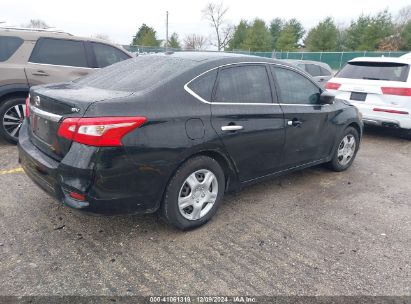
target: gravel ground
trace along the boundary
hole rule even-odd
[[[411,141],[397,136],[392,131],[372,129],[366,131],[361,149],[352,168],[344,173],[334,173],[321,166],[295,173],[247,188],[240,192],[226,195],[222,206],[212,221],[202,228],[189,232],[180,232],[164,224],[154,215],[145,215],[121,217],[104,217],[92,216],[74,211],[57,203],[38,188],[18,168],[16,147],[0,141],[0,295],[253,295],[411,295]]]

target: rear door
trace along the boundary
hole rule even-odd
[[[40,84],[69,81],[74,80],[91,72],[90,64],[90,60],[87,56],[85,42],[83,41],[63,39],[47,38],[39,38],[35,46],[25,69],[30,86]]]
[[[270,77],[265,64],[244,64],[240,65],[233,65],[220,68],[211,109],[213,127],[220,137],[226,149],[237,167],[240,181],[245,181],[260,177],[276,171],[280,168],[285,135],[283,114],[276,100],[276,93],[272,94],[272,88],[270,84]]]
[[[300,165],[321,159],[327,157],[333,144],[335,133],[328,121],[335,111],[335,105],[322,105],[318,103],[321,89],[309,79],[295,70],[271,65],[271,70],[275,79],[278,93],[278,99],[284,114],[286,126],[286,138],[285,142],[283,163],[286,168]]]

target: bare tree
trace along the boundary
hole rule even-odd
[[[31,19],[28,23],[23,25],[23,27],[30,28],[47,29],[51,27],[44,21],[40,19]]]
[[[396,22],[397,26],[401,29],[410,21],[411,21],[411,5],[410,5],[403,7],[398,13],[396,17]]]
[[[184,48],[188,50],[201,50],[205,49],[206,45],[207,45],[208,41],[206,37],[202,35],[192,33],[194,34],[192,34],[187,35],[184,39]]]
[[[206,6],[202,11],[203,16],[210,24],[214,28],[216,36],[217,41],[216,45],[219,51],[223,50],[228,44],[233,34],[233,26],[226,22],[225,16],[229,8],[224,6],[222,2],[219,4],[209,2]]]

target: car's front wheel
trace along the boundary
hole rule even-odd
[[[212,158],[205,156],[197,156],[186,161],[177,171],[169,183],[166,190],[160,211],[163,218],[169,223],[182,230],[192,229],[200,226],[206,223],[215,213],[223,197],[225,189],[225,179],[223,170],[217,161]]]
[[[18,137],[21,126],[25,117],[25,97],[13,97],[3,102],[0,107],[0,135],[9,142],[14,144],[18,142]]]
[[[331,160],[329,164],[331,169],[338,172],[343,171],[349,168],[352,164],[356,156],[360,144],[358,131],[354,127],[349,127],[345,129],[343,134],[338,142]]]

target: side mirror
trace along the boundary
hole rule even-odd
[[[332,93],[328,91],[323,91],[320,95],[319,99],[319,103],[322,104],[333,104],[335,99],[335,95]]]

